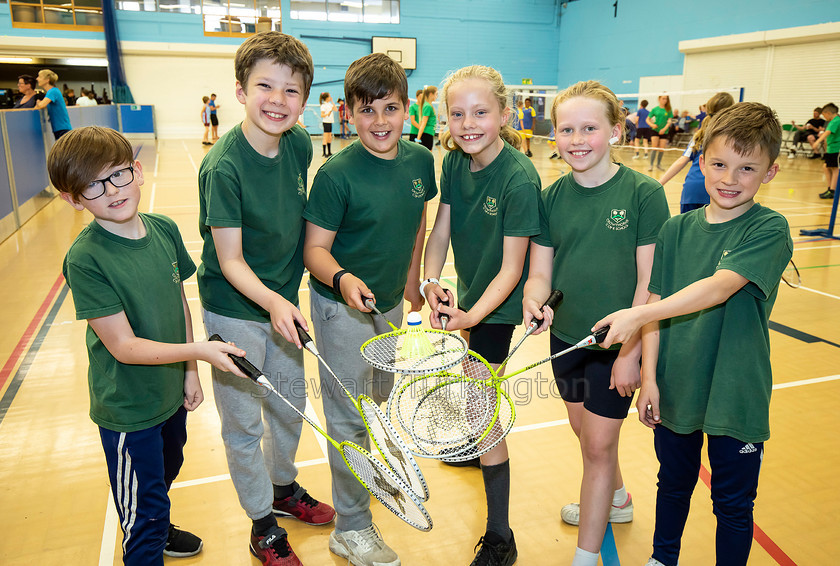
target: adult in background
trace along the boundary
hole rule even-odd
[[[820,157],[819,146],[816,141],[825,128],[826,121],[821,118],[822,111],[822,107],[818,107],[813,110],[813,118],[807,121],[805,125],[800,126],[791,120],[791,124],[796,130],[793,139],[793,144],[788,154],[789,159],[795,158],[796,152],[802,142],[806,142],[812,147],[813,153],[812,158],[816,159]]]
[[[18,76],[18,82],[17,84],[19,92],[23,95],[19,100],[14,103],[14,108],[18,109],[35,108],[36,103],[44,96],[34,90],[37,85],[36,79],[30,75],[25,75]]]
[[[37,102],[35,108],[40,110],[46,108],[53,133],[56,140],[72,129],[64,98],[60,90],[55,85],[59,75],[48,69],[43,69],[38,73],[37,80],[38,85],[45,90],[45,95],[44,99]]]
[[[81,92],[81,96],[76,100],[76,106],[79,107],[97,106],[98,104],[95,97],[95,93],[82,88]]]
[[[661,165],[664,149],[668,145],[669,139],[669,131],[672,125],[672,120],[673,114],[670,102],[670,97],[666,94],[658,96],[658,105],[651,110],[647,120],[648,125],[651,127],[651,146],[649,172],[653,170],[655,161],[657,169],[664,171]]]

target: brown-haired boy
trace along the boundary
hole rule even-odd
[[[769,438],[769,404],[772,385],[768,323],[782,273],[793,254],[788,223],[782,215],[754,202],[759,187],[775,177],[782,130],[773,110],[759,103],[738,103],[709,118],[701,163],[711,204],[667,220],[659,234],[649,288],[651,294],[648,304],[612,313],[593,327],[612,326],[603,346],[625,341],[643,326],[642,384],[637,406],[641,422],[654,429],[654,444],[660,464],[653,552],[648,566],[677,565],[681,539],[700,466],[700,455],[705,432],[712,475],[712,502],[717,521],[716,548],[719,563],[725,555],[727,564],[746,564],[752,542],[754,502],[765,441]]]
[[[236,97],[245,107],[245,120],[223,135],[203,159],[199,173],[199,227],[204,243],[197,277],[208,335],[216,333],[244,347],[254,365],[261,367],[272,384],[301,411],[305,410],[306,400],[303,358],[294,322],[308,326],[298,307],[298,291],[302,276],[303,212],[306,201],[306,172],[313,156],[309,135],[296,123],[303,111],[313,77],[313,62],[305,45],[291,36],[273,31],[253,35],[240,46],[235,55]],[[273,515],[293,517],[312,525],[331,523],[335,514],[333,508],[312,498],[295,480],[297,473],[294,461],[303,422],[279,400],[254,383],[227,372],[213,370],[213,385],[231,477],[242,507],[253,523],[249,550],[267,566],[295,566],[301,564]]]
[[[327,161],[316,175],[304,216],[307,222],[303,261],[310,272],[311,310],[317,340],[324,357],[349,390],[380,401],[386,398],[393,384],[393,374],[376,371],[359,357],[359,348],[367,340],[390,329],[379,317],[371,318],[364,302],[369,297],[394,325],[401,324],[404,296],[416,311],[424,304],[419,292],[419,271],[425,232],[425,203],[437,194],[433,156],[425,147],[400,139],[408,105],[407,81],[404,69],[387,55],[375,52],[350,64],[345,79],[345,95],[350,119],[360,138]],[[358,566],[399,566],[398,556],[382,539],[372,524],[369,494],[347,468],[337,451],[329,452],[333,484],[333,499],[338,516],[329,544],[330,550]],[[329,433],[338,441],[349,440],[362,445],[368,442],[365,426],[357,410],[332,383],[329,373],[321,369],[324,410]]]
[[[140,162],[134,160],[131,144],[115,130],[93,126],[69,131],[53,145],[47,163],[51,180],[65,201],[79,211],[88,210],[95,219],[80,233],[68,251],[63,264],[64,277],[72,291],[77,319],[88,319],[86,342],[89,360],[90,418],[98,425],[109,474],[112,493],[124,534],[123,547],[125,565],[163,565],[163,556],[192,556],[202,550],[201,539],[177,528],[169,522],[170,503],[167,492],[180,470],[186,438],[186,411],[192,411],[204,400],[195,360],[202,359],[218,367],[237,372],[226,353],[245,354],[241,349],[218,342],[193,343],[191,318],[182,282],[196,271],[174,221],[162,215],[138,213],[143,173]]]

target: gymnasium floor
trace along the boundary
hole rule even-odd
[[[91,218],[56,199],[0,246],[0,286],[7,303],[0,316],[5,331],[0,336],[0,517],[0,564],[9,566],[37,564],[120,564],[119,532],[96,428],[89,419],[84,340],[85,322],[75,320],[72,300],[61,276],[61,261],[71,241]],[[840,334],[837,322],[840,311],[840,241],[799,237],[799,229],[826,226],[831,204],[816,197],[825,189],[821,161],[782,158],[780,175],[759,193],[758,201],[786,214],[795,243],[794,259],[802,274],[802,288],[781,287],[773,314],[772,349],[775,389],[771,406],[772,436],[767,445],[755,513],[756,533],[750,565],[834,565],[840,552],[836,513],[840,501],[835,477],[840,460]],[[578,446],[561,401],[549,388],[548,365],[524,373],[511,389],[518,401],[516,427],[508,439],[513,477],[511,515],[522,566],[570,563],[577,530],[560,522],[559,507],[577,499],[581,472]],[[207,364],[199,365],[206,401],[190,417],[185,466],[172,490],[172,521],[204,538],[205,550],[193,559],[166,559],[169,564],[222,566],[256,565],[247,548],[250,523],[239,505],[228,474]],[[484,494],[479,470],[448,468],[435,461],[420,460],[432,494],[427,506],[436,526],[424,534],[402,523],[374,501],[374,520],[405,565],[468,564],[485,523]],[[201,248],[197,228],[197,169],[205,151],[198,140],[145,141],[138,150],[146,181],[141,210],[166,214],[175,219],[197,264]],[[627,487],[635,501],[635,521],[612,528],[617,553],[605,553],[605,564],[644,565],[651,551],[657,464],[650,431],[631,414],[623,428],[620,458]],[[712,564],[714,554],[714,524],[707,485],[699,481],[680,556],[682,566]],[[324,440],[305,426],[298,454],[299,480],[315,497],[330,500],[329,474]],[[301,561],[310,566],[347,564],[327,550],[331,526],[311,527],[288,520],[281,520]],[[533,159],[546,186],[569,170],[562,162],[548,159],[548,146],[536,140]],[[510,363],[512,370],[544,357],[548,350],[546,335],[530,338]],[[195,277],[186,282],[197,337],[204,337]],[[313,357],[306,356],[313,413],[323,420],[320,401],[312,393],[317,374]],[[666,186],[672,213],[676,213],[684,171]],[[645,172],[648,163],[623,152],[624,163]],[[302,284],[302,309],[308,317],[308,291]],[[680,153],[668,152],[662,164],[667,167]],[[323,160],[314,158],[309,180]],[[429,230],[438,200],[430,204]],[[454,270],[449,262],[445,272],[453,282]],[[435,147],[438,168],[443,153]],[[321,139],[314,138],[315,156]]]

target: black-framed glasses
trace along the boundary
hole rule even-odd
[[[106,191],[105,183],[110,182],[114,187],[121,188],[131,183],[134,179],[133,165],[114,172],[109,176],[103,179],[91,181],[84,191],[80,195],[87,200],[93,200],[102,196]]]

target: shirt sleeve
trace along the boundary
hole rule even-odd
[[[347,201],[345,192],[339,188],[333,180],[322,169],[316,174],[303,216],[307,220],[320,227],[328,230],[337,232],[340,227],[345,214]]]
[[[646,197],[640,202],[639,215],[639,228],[637,234],[637,246],[647,245],[653,243],[655,243],[663,225],[670,218],[670,213],[665,194],[664,188],[657,182],[657,187],[648,193]]]
[[[210,170],[204,175],[202,183],[205,191],[205,225],[219,227],[231,227],[238,228],[242,226],[242,209],[240,184],[225,174],[217,170]]]
[[[82,262],[71,261],[67,256],[64,261],[63,271],[66,282],[71,289],[77,320],[96,318],[112,315],[124,311],[124,307],[121,300],[104,275],[92,266],[82,265]]]
[[[775,220],[766,223],[750,232],[744,240],[725,254],[718,264],[717,270],[724,269],[734,271],[749,280],[745,290],[760,300],[765,300],[779,283],[782,274],[792,256],[792,246],[786,221],[781,216]]]
[[[503,198],[503,228],[505,236],[518,237],[530,237],[540,234],[539,219],[539,190],[531,183],[527,183],[514,188],[505,194]]]

